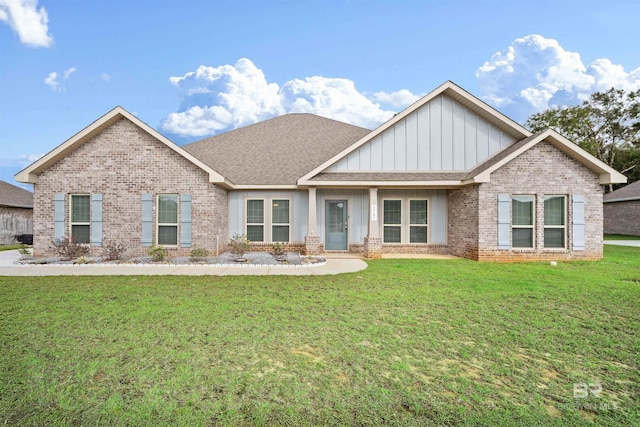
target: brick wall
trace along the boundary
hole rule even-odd
[[[627,235],[640,236],[640,200],[634,200],[632,201],[610,202],[604,204],[604,234],[622,234]]]
[[[541,142],[517,158],[491,174],[491,182],[480,185],[478,191],[478,259],[504,261],[537,260],[600,259],[602,255],[603,225],[603,211],[602,204],[603,190],[596,174],[546,142]],[[497,196],[503,194],[532,194],[536,196],[536,225],[535,230],[536,250],[497,250]],[[544,195],[567,195],[567,250],[543,249],[544,229]],[[585,251],[572,251],[572,214],[571,198],[572,194],[585,195]]]
[[[143,255],[145,249],[141,244],[141,194],[146,193],[156,195],[161,193],[192,194],[192,245],[215,251],[216,237],[222,245],[228,242],[227,191],[208,182],[208,174],[126,119],[122,118],[112,123],[73,152],[44,171],[35,185],[34,206],[34,251],[37,256],[47,255],[54,235],[54,194],[63,192],[66,196],[65,213],[67,218],[66,225],[68,231],[69,194],[103,194],[103,242],[114,241],[127,243],[128,255]],[[191,248],[180,248],[171,251],[175,255],[188,253]],[[92,255],[99,255],[101,248],[91,247]],[[154,196],[154,218],[156,214],[156,200]],[[154,219],[154,241],[156,232]]]
[[[460,189],[450,190],[448,194],[448,241],[451,255],[473,259],[477,259],[478,255],[478,185],[470,185]]]

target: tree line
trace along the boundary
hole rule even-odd
[[[640,180],[640,90],[628,92],[624,90],[612,88],[606,91],[594,93],[580,105],[571,107],[553,108],[534,114],[527,119],[525,126],[535,133],[550,128],[555,130],[584,149],[597,158],[627,176],[629,183]]]

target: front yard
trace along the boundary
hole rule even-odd
[[[364,272],[334,276],[298,277],[0,277],[0,424],[49,425],[511,425],[640,425],[640,248],[606,246],[604,262],[494,264],[460,260],[373,260]]]

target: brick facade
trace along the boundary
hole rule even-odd
[[[447,191],[446,210],[446,243],[414,244],[383,244],[380,238],[366,238],[349,244],[349,251],[376,258],[385,253],[408,254],[450,254],[471,259],[499,261],[597,259],[602,257],[603,212],[602,207],[602,189],[597,175],[550,144],[541,142],[492,173],[490,183],[473,184]],[[145,255],[145,249],[142,245],[142,194],[190,194],[192,198],[192,248],[171,248],[171,255],[185,255],[194,247],[202,247],[214,252],[227,250],[229,228],[228,191],[211,183],[207,173],[127,119],[120,118],[111,122],[65,157],[42,172],[35,187],[34,208],[34,252],[37,257],[49,254],[54,234],[54,194],[65,193],[66,230],[69,234],[69,194],[101,194],[103,198],[103,242],[121,242],[127,244],[129,256]],[[528,250],[498,250],[497,201],[499,194],[534,194],[536,203],[535,248]],[[544,195],[565,195],[567,204],[566,233],[567,249],[544,249]],[[572,194],[585,196],[585,249],[577,252],[572,249]],[[319,236],[307,236],[304,242],[291,242],[286,249],[315,255],[325,249]],[[254,243],[251,250],[271,250],[271,245]],[[100,255],[101,247],[91,247],[91,255]],[[155,219],[157,200],[154,196],[153,206]],[[154,242],[156,232],[154,219]]]
[[[478,255],[474,259],[502,261],[538,260],[601,259],[603,249],[603,211],[602,206],[603,190],[597,175],[553,146],[545,142],[541,142],[491,174],[491,182],[480,185],[478,189]],[[497,224],[498,194],[520,194],[535,195],[535,249],[527,250],[512,249],[508,250],[498,250]],[[567,249],[543,249],[544,233],[544,195],[567,195],[566,237]],[[572,223],[573,217],[571,195],[585,195],[585,249],[581,251],[572,251]]]
[[[41,173],[35,186],[34,209],[34,252],[37,257],[50,254],[50,246],[54,236],[54,194],[65,193],[65,227],[69,234],[69,194],[103,194],[103,242],[112,241],[126,243],[129,255],[144,255],[146,249],[142,247],[141,198],[143,193],[154,194],[154,243],[156,238],[156,195],[165,193],[172,194],[190,194],[192,198],[192,247],[202,247],[215,251],[217,245],[227,245],[228,239],[227,190],[208,182],[208,174],[128,120],[120,117],[71,153]],[[176,248],[171,250],[172,255],[187,254],[192,248]],[[91,255],[100,255],[101,247],[91,247]]]
[[[640,200],[629,200],[631,201],[608,202],[604,204],[604,234],[619,234],[636,236],[640,236]]]

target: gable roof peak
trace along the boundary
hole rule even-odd
[[[77,133],[67,140],[15,175],[14,179],[19,182],[28,183],[37,183],[39,174],[50,166],[57,162],[71,153],[78,147],[83,144],[115,122],[121,119],[126,119],[156,139],[160,142],[209,174],[209,178],[210,182],[218,183],[226,187],[231,187],[232,183],[228,182],[224,177],[196,158],[138,118],[120,106],[116,106],[108,112]]]

